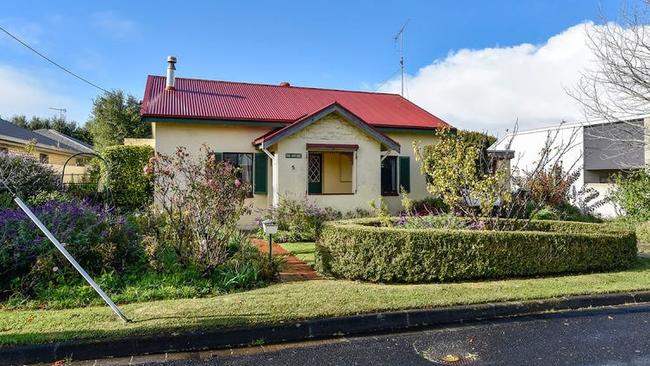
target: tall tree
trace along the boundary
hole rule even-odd
[[[625,156],[629,150],[641,148],[646,141],[650,141],[650,129],[643,129],[641,122],[634,117],[650,114],[650,2],[647,1],[639,5],[626,8],[622,12],[618,21],[586,26],[587,43],[594,56],[594,60],[589,68],[584,71],[578,85],[567,93],[583,107],[587,122],[601,122],[612,123],[611,128],[593,129],[584,132],[593,134],[593,137],[611,142],[610,150],[615,150],[620,156]]]
[[[147,138],[151,137],[151,126],[147,123],[142,122],[140,116],[140,103],[133,95],[125,95],[124,91],[116,90],[109,93],[105,93],[95,99],[92,111],[91,116],[86,125],[92,136],[95,148],[100,149],[110,146],[123,144],[124,138]]]
[[[62,117],[56,117],[46,118],[34,116],[29,119],[24,115],[16,115],[9,118],[8,120],[17,126],[31,130],[46,129],[52,129],[64,134],[72,137],[92,145],[92,138],[89,132],[85,127],[80,126],[74,121],[69,121]]]

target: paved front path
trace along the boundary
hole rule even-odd
[[[285,264],[280,273],[279,272],[280,281],[284,282],[295,281],[300,281],[320,279],[321,277],[312,267],[291,254],[277,243],[273,243],[272,248],[273,255],[278,256],[282,256],[285,260]],[[261,251],[266,254],[268,254],[268,241],[260,239],[252,239],[252,243]]]
[[[562,365],[650,365],[650,305],[621,307],[564,314],[551,314],[535,318],[502,321],[416,332],[340,339],[327,341],[273,346],[260,346],[237,350],[214,352],[204,360],[165,362],[163,366],[252,365],[440,365],[539,365],[543,366]],[[465,357],[465,362],[444,363],[439,360],[449,354]]]

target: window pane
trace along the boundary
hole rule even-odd
[[[223,153],[223,160],[229,162],[238,169],[237,175],[243,183],[247,184],[250,190],[250,194],[252,197],[253,187],[253,153]]]
[[[382,195],[393,195],[398,193],[397,186],[397,157],[393,156],[389,156],[383,160],[381,168],[381,189]]]
[[[241,178],[244,183],[249,184],[252,188],[253,174],[253,158],[252,154],[239,154],[239,167],[241,170]]]

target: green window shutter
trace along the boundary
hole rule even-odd
[[[410,157],[406,156],[401,156],[403,157],[399,157],[399,176],[400,186],[404,188],[407,193],[410,193]]]
[[[254,194],[267,194],[267,179],[268,175],[267,170],[267,155],[264,153],[255,153],[254,170]]]

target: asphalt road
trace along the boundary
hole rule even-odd
[[[630,306],[564,314],[550,314],[539,317],[491,322],[406,333],[390,334],[276,346],[271,345],[231,351],[218,351],[206,359],[165,362],[164,366],[243,365],[437,365],[443,364],[463,365],[650,365],[650,306]],[[450,361],[458,357],[460,361],[446,363],[440,360],[448,355]]]

